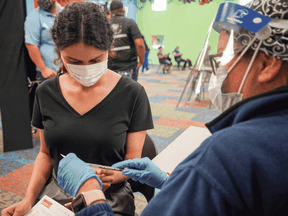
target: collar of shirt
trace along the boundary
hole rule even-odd
[[[282,110],[288,109],[288,104],[283,101],[288,101],[288,85],[285,85],[262,94],[256,95],[252,97],[245,99],[231,107],[210,122],[205,124],[210,131],[212,133],[247,120],[255,118],[275,112],[279,112]]]

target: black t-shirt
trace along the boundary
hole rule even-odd
[[[45,81],[37,88],[36,93],[32,121],[32,125],[37,128],[44,129],[44,138],[51,157],[55,160],[54,168],[57,174],[59,160],[61,159],[60,153],[65,155],[73,151],[78,157],[86,162],[101,164],[110,166],[115,163],[124,160],[126,152],[126,143],[127,133],[153,129],[153,123],[151,110],[147,95],[143,87],[138,83],[127,77],[123,76],[111,92],[97,105],[85,114],[81,115],[74,110],[68,103],[62,95],[59,84],[59,75]]]
[[[131,19],[127,18],[120,14],[116,13],[117,14],[113,14],[110,20],[111,25],[114,32],[114,42],[112,51],[114,51],[116,55],[114,58],[109,58],[108,67],[110,70],[117,71],[133,69],[137,67],[137,60],[138,56],[134,40],[138,38],[142,38],[142,35],[135,21]]]

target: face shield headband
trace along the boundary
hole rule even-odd
[[[235,54],[236,47],[243,50],[240,53],[240,54],[229,69],[228,68],[227,74],[231,71],[247,51],[250,48],[254,46],[255,50],[249,64],[241,83],[237,93],[240,94],[241,91],[247,76],[263,42],[271,36],[271,28],[267,24],[272,21],[272,19],[261,14],[260,14],[253,10],[244,6],[228,2],[220,5],[217,13],[214,20],[213,29],[219,33],[223,31],[230,34],[228,43],[227,44],[220,59],[220,66],[224,66],[228,63],[234,58]],[[244,43],[240,38],[243,38],[243,32],[253,32],[254,36],[249,42],[248,44]],[[255,46],[255,41],[257,41],[257,45]],[[234,40],[236,41],[234,44]]]
[[[255,0],[248,3],[246,7],[251,9],[263,15],[272,19],[273,20],[267,24],[271,29],[271,33],[269,37],[265,40],[263,42],[260,46],[259,50],[266,54],[283,60],[284,61],[288,61],[288,45],[287,47],[288,41],[288,6],[286,0]],[[242,32],[238,36],[237,40],[244,45],[248,44],[253,39],[255,35],[253,31],[248,31],[249,29]],[[255,51],[257,46],[258,41],[256,40],[251,47]]]

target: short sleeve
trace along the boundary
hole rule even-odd
[[[135,101],[134,106],[133,112],[131,118],[128,132],[136,132],[145,130],[152,129],[154,128],[151,110],[150,104],[145,90],[143,86],[142,86],[138,96]]]
[[[37,94],[37,90],[36,89],[36,93],[34,102],[32,118],[32,124],[31,122],[32,126],[33,126],[40,129],[44,129],[44,127],[42,121],[42,115],[41,110],[39,104],[39,102]]]
[[[25,34],[25,43],[26,43],[38,46],[40,45],[40,40],[41,28],[39,14],[37,11],[37,9],[33,11],[26,17],[26,19],[24,24]]]
[[[133,41],[138,38],[142,38],[143,37],[135,21],[133,20],[129,20],[131,21],[129,29],[131,36],[133,40]]]

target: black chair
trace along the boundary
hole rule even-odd
[[[150,201],[155,194],[155,188],[139,182],[136,182],[131,179],[128,180],[128,181],[131,185],[132,191],[135,192],[139,192],[143,194],[148,202]],[[158,153],[154,142],[148,133],[147,135],[146,133],[146,137],[145,139],[141,157],[143,157],[141,158],[147,157],[152,160]]]
[[[184,61],[181,61],[181,58],[180,57],[180,62],[179,60],[178,62],[174,56],[174,59],[177,64],[178,65],[175,65],[174,69],[180,71],[182,70],[181,67],[182,69],[185,63]],[[181,62],[184,62],[183,63],[183,65],[181,65]]]
[[[159,59],[158,57],[159,62],[159,66],[157,70],[157,73],[162,70],[163,72],[164,74],[166,69],[167,69],[167,65],[165,63],[165,59],[163,58],[164,59]]]

